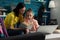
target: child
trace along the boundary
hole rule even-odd
[[[36,32],[39,26],[38,23],[39,22],[32,17],[34,16],[32,10],[33,9],[28,9],[26,12],[24,19],[24,20],[23,24],[27,25],[27,27],[32,27],[28,29],[28,28],[26,30],[28,34],[30,31]]]

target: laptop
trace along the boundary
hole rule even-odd
[[[46,25],[44,26],[40,26],[37,31],[37,32],[48,33],[53,33],[56,29],[58,26],[59,25]]]
[[[39,26],[38,30],[36,31],[38,32],[45,33],[50,34],[48,33],[53,33],[56,29],[58,26],[59,25],[46,25],[42,26]],[[28,28],[25,24],[21,24],[20,27],[21,28],[26,29],[24,28],[31,29],[32,27],[32,26],[31,24]],[[34,33],[32,30],[31,33]]]

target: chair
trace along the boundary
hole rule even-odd
[[[58,24],[57,19],[50,19],[49,23],[47,24],[52,25],[57,25]]]

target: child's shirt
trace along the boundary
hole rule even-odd
[[[36,30],[39,26],[38,21],[34,19],[28,20],[29,19],[25,19],[25,21],[23,22],[26,26],[27,24],[28,29]]]

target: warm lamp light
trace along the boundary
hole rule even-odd
[[[55,8],[55,2],[54,1],[50,1],[49,4],[49,8]]]

